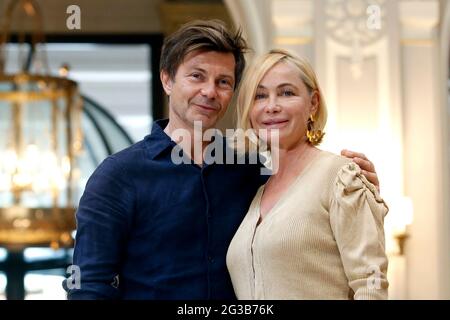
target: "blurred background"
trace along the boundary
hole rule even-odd
[[[71,260],[75,223],[73,216],[88,177],[105,157],[138,141],[150,132],[152,121],[167,116],[167,107],[159,79],[159,57],[164,37],[189,20],[219,18],[232,27],[241,27],[254,52],[248,55],[247,60],[274,47],[289,49],[310,60],[316,71],[327,102],[329,115],[323,149],[338,153],[345,148],[365,153],[374,162],[380,179],[381,193],[391,208],[385,222],[387,250],[390,258],[389,273],[390,299],[450,299],[450,188],[449,75],[450,1],[442,0],[129,0],[0,0],[0,23],[2,27],[0,67],[0,299],[66,299],[61,284]],[[220,124],[220,128],[234,128],[232,106]]]

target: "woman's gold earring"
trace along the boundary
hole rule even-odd
[[[308,140],[312,145],[316,145],[320,143],[325,133],[324,133],[320,130],[314,130],[314,123],[315,121],[313,115],[311,114],[308,120],[307,125],[307,130],[306,135],[308,139]]]

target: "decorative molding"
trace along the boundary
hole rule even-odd
[[[428,0],[424,1],[414,0],[404,0],[399,3],[399,18],[401,26],[401,38],[408,43],[415,41],[432,40],[435,36],[437,25],[438,27],[440,10],[438,0]]]
[[[275,45],[303,45],[308,44],[312,42],[312,38],[310,37],[288,37],[284,36],[286,37],[275,37],[274,42]]]
[[[386,0],[327,0],[325,7],[325,23],[328,35],[333,38],[336,42],[345,46],[354,47],[356,45],[363,47],[374,43],[382,37],[385,30],[385,9],[384,4]],[[370,19],[373,14],[373,21]]]
[[[206,3],[168,2],[162,2],[159,7],[161,23],[164,34],[170,34],[177,30],[181,25],[195,19],[219,19],[225,22],[229,27],[233,26],[232,20],[224,4],[215,2],[204,4]]]
[[[407,46],[416,46],[427,47],[432,46],[436,44],[433,40],[429,39],[402,39],[401,42],[402,45]]]
[[[272,21],[275,29],[274,33],[275,39],[291,39],[295,38],[300,39],[312,39],[313,35],[313,30],[312,21],[314,14],[313,1],[309,0],[272,0]],[[275,40],[275,43],[280,42],[280,40]],[[300,44],[304,44],[303,40]],[[290,40],[286,42],[293,42]],[[293,44],[299,44],[298,42]]]
[[[386,27],[385,26],[385,0],[325,0],[324,14],[325,22],[325,29],[328,37],[341,46],[346,47],[350,49],[349,53],[351,58],[351,71],[354,78],[360,78],[361,76],[364,57],[363,56],[364,47],[366,47],[374,44],[384,36]]]

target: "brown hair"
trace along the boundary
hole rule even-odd
[[[161,54],[160,67],[160,72],[164,70],[168,73],[171,79],[174,79],[177,70],[179,66],[183,61],[186,55],[195,50],[215,51],[227,53],[232,53],[235,59],[235,87],[239,84],[245,65],[244,53],[248,48],[246,43],[242,36],[242,32],[240,29],[233,33],[227,30],[226,25],[221,20],[196,20],[185,24],[179,29],[164,40]]]

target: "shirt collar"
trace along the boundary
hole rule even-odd
[[[150,158],[153,160],[167,150],[172,148],[176,146],[176,144],[164,131],[170,119],[161,119],[153,122],[151,133],[145,137],[146,145]],[[226,150],[231,148],[228,144],[226,139],[218,129],[215,129],[214,135],[212,137],[211,142],[213,142],[217,139],[222,139],[223,141],[224,152],[234,152],[234,150]]]
[[[173,148],[176,144],[164,131],[164,129],[167,125],[170,119],[164,119],[155,121],[154,120],[152,127],[151,134],[146,136],[145,138],[147,149],[151,158],[154,159],[169,148]]]

